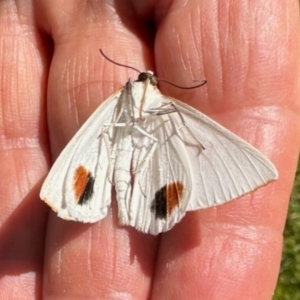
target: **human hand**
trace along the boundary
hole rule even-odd
[[[42,293],[45,298],[158,299],[270,299],[276,283],[281,254],[283,227],[299,150],[298,60],[299,54],[298,1],[242,1],[234,3],[214,1],[114,1],[65,2],[44,0],[26,3],[3,1],[0,15],[1,67],[1,159],[1,212],[0,243],[1,270],[0,289],[4,298],[19,297],[39,299]],[[93,225],[65,221],[56,217],[38,197],[41,184],[51,165],[51,156],[54,160],[80,126],[104,99],[136,73],[107,62],[99,53],[99,48],[116,61],[144,70],[154,70],[156,75],[183,86],[190,86],[193,80],[205,77],[208,82],[207,86],[190,91],[182,90],[160,84],[162,93],[175,97],[199,109],[261,150],[278,168],[279,180],[248,195],[221,206],[189,213],[172,230],[157,237],[139,233],[135,229],[118,225],[116,203],[106,218]]]

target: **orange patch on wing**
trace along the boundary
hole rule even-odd
[[[75,171],[73,179],[73,185],[75,196],[76,201],[79,202],[81,197],[84,193],[89,181],[90,177],[90,172],[83,166],[79,166]]]
[[[167,213],[168,216],[172,213],[173,209],[180,205],[179,204],[182,198],[183,188],[183,184],[180,182],[175,182],[166,186],[165,195],[166,199]]]

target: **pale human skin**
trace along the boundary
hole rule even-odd
[[[20,1],[3,0],[0,4],[0,89],[1,93],[0,136],[1,165],[0,198],[1,223],[0,230],[0,294],[3,299],[60,299],[250,299],[262,300],[271,299],[277,280],[282,248],[282,234],[299,151],[299,31],[298,0],[205,1],[201,0],[117,1],[58,1],[54,0]],[[39,198],[39,190],[52,162],[81,125],[102,101],[130,78],[138,76],[134,72],[111,64],[99,54],[99,48],[116,61],[131,65],[142,70],[151,69],[160,77],[181,85],[186,86],[205,77],[208,82],[206,86],[190,91],[185,91],[161,84],[162,92],[177,98],[199,109],[261,150],[278,168],[280,179],[250,194],[224,205],[187,214],[183,221],[168,232],[156,237],[140,233],[134,229],[118,225],[116,203],[105,219],[92,225],[60,220]]]

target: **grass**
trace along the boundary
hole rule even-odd
[[[289,209],[288,216],[284,232],[284,246],[283,255],[281,263],[281,267],[278,281],[273,300],[300,300],[300,164],[298,164],[298,167],[290,204]]]

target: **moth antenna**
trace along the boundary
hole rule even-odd
[[[168,81],[161,78],[157,78],[158,81],[161,81],[169,84],[175,87],[182,89],[192,89],[200,87],[206,84],[207,82],[207,80],[205,79],[202,80],[201,79],[200,84],[193,86],[190,87],[186,87],[180,86]],[[194,80],[197,81],[199,80]]]
[[[161,78],[157,78],[157,80],[167,83],[175,87],[182,89],[192,89],[200,87],[206,84],[207,80],[205,79],[201,80],[199,84],[195,86],[187,87],[180,86],[168,81]],[[105,54],[104,53],[102,49],[99,49],[100,52],[103,57],[112,63],[119,66],[127,68],[134,70],[139,73],[143,73],[141,71],[131,66],[125,65],[114,61]],[[196,81],[198,81],[197,79]]]
[[[125,65],[114,61],[104,54],[103,50],[101,49],[99,49],[99,50],[103,57],[112,63],[119,66],[124,67],[135,70],[136,72],[141,73],[139,70],[131,66]]]

